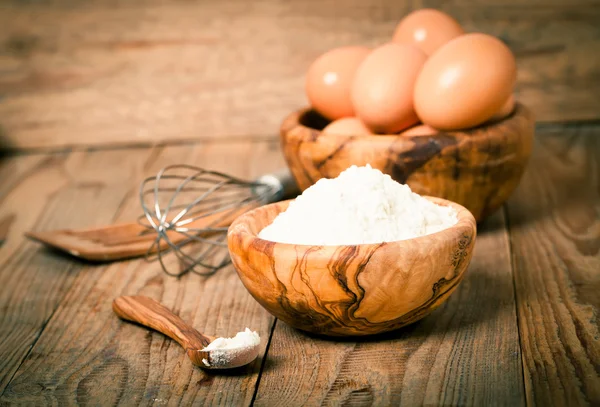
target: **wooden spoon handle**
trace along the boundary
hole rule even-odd
[[[211,342],[210,338],[200,333],[168,309],[158,302],[148,297],[142,296],[120,296],[113,301],[113,311],[122,319],[137,323],[155,330],[171,338],[176,341],[185,349],[193,349],[197,350],[202,349]]]

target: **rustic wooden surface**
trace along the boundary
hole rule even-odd
[[[0,257],[0,404],[27,402],[33,405],[121,404],[302,405],[598,405],[600,401],[599,279],[600,261],[600,125],[555,125],[540,127],[528,171],[506,206],[480,225],[472,263],[461,285],[444,305],[420,322],[394,332],[360,340],[331,340],[302,333],[273,318],[252,299],[231,267],[207,278],[189,274],[178,280],[163,274],[157,265],[135,260],[106,265],[84,263],[45,249],[23,237],[26,230],[95,226],[112,221],[128,221],[138,216],[137,183],[144,177],[175,161],[193,163],[250,178],[284,165],[277,141],[228,140],[162,147],[95,150],[5,156],[0,163],[0,235],[3,239]],[[178,344],[162,335],[117,319],[110,306],[116,296],[140,294],[159,300],[203,333],[231,335],[247,326],[259,331],[263,340],[260,358],[248,367],[223,374],[208,373],[194,367]]]
[[[249,325],[265,338],[269,337],[274,319],[248,295],[231,267],[208,279],[188,275],[179,280],[165,276],[156,263],[149,264],[142,260],[106,265],[90,265],[44,250],[34,243],[22,239],[22,233],[29,229],[84,226],[94,226],[102,223],[135,219],[138,214],[137,186],[143,177],[169,164],[182,161],[200,163],[212,168],[226,169],[235,174],[252,176],[281,167],[283,163],[274,144],[244,142],[147,149],[128,149],[113,151],[79,152],[41,159],[36,156],[13,157],[3,161],[1,172],[7,177],[9,188],[4,187],[0,218],[15,217],[4,244],[0,251],[0,279],[3,288],[0,305],[1,403],[21,401],[36,405],[47,403],[63,404],[164,403],[189,403],[202,400],[215,404],[230,405],[248,404],[252,398],[267,342],[263,342],[260,359],[247,367],[224,375],[212,375],[194,367],[177,343],[161,335],[119,320],[111,309],[111,301],[119,295],[141,294],[157,299],[207,335],[231,335]],[[272,159],[267,162],[258,158],[270,153]],[[245,160],[230,160],[245,156]]]
[[[240,139],[274,137],[279,124],[288,113],[307,104],[303,92],[304,72],[317,56],[333,47],[351,44],[376,45],[391,39],[397,21],[414,7],[437,7],[455,16],[468,31],[481,31],[501,37],[513,50],[518,60],[517,99],[531,107],[539,121],[597,120],[600,116],[600,41],[600,8],[597,0],[509,0],[477,0],[380,1],[344,0],[288,0],[172,2],[157,0],[108,1],[43,0],[33,1],[5,0],[0,7],[0,143],[6,148],[58,148],[74,145],[137,144],[150,142],[235,137]]]
[[[600,193],[600,132],[598,128],[575,127],[566,129],[556,128],[546,137],[540,137],[534,151],[537,157],[507,208],[514,270],[514,277],[525,383],[529,403],[541,406],[600,404]]]

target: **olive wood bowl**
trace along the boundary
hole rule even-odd
[[[423,318],[443,303],[458,286],[471,259],[476,236],[476,223],[471,213],[460,205],[439,198],[425,197],[435,203],[452,206],[458,211],[458,222],[454,226],[433,234],[407,240],[375,244],[328,246],[315,246],[278,243],[261,239],[257,235],[263,228],[271,223],[278,214],[286,209],[290,200],[264,206],[242,215],[233,222],[228,231],[228,248],[236,270],[243,284],[253,297],[269,312],[289,325],[302,330],[329,336],[362,336],[394,330]]]
[[[322,134],[320,130],[329,122],[308,107],[290,114],[283,122],[280,131],[282,150],[288,165],[299,187],[303,191],[321,178],[334,178],[351,165],[362,166],[368,164],[390,175],[394,180],[409,185],[417,194],[439,197],[461,204],[472,212],[478,222],[495,211],[506,201],[518,184],[531,154],[534,132],[534,116],[524,105],[517,103],[512,114],[502,120],[461,132],[443,132],[433,135],[367,135],[357,136]]]

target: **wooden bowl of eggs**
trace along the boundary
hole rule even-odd
[[[465,33],[453,18],[437,10],[425,9],[413,12],[400,21],[391,42],[372,49],[359,46],[340,47],[327,52],[314,61],[307,72],[306,91],[311,106],[291,113],[283,122],[280,130],[282,151],[299,188],[303,190],[322,178],[334,178],[351,165],[370,165],[388,174],[396,181],[407,184],[418,194],[439,197],[458,203],[470,210],[478,221],[492,213],[504,203],[518,184],[531,154],[535,121],[530,109],[514,100],[513,92],[517,70],[514,55],[503,42],[487,34]]]
[[[362,336],[394,330],[423,318],[443,303],[457,287],[471,259],[476,236],[476,223],[471,213],[460,205],[438,198],[424,197],[439,205],[452,206],[457,212],[457,223],[436,233],[406,240],[375,244],[328,246],[316,246],[279,243],[258,238],[258,234],[288,207],[290,200],[261,207],[242,215],[233,222],[228,231],[228,245],[233,263],[244,286],[259,303],[273,315],[295,328],[327,336]]]

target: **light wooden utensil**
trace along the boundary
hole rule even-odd
[[[113,301],[113,311],[122,319],[140,324],[163,334],[178,342],[185,350],[193,364],[205,369],[228,369],[243,366],[255,360],[259,352],[260,345],[239,349],[202,351],[206,346],[216,338],[204,335],[192,327],[157,301],[145,296],[120,296]],[[223,358],[224,351],[230,354]]]
[[[157,239],[156,231],[151,227],[132,222],[86,229],[68,229],[36,232],[32,231],[25,232],[26,237],[50,247],[67,253],[75,257],[91,261],[115,261],[142,256],[166,249],[168,245],[167,240],[161,240],[159,245],[153,245]],[[216,216],[199,219],[188,226],[202,229],[214,222]],[[174,231],[167,231],[168,236],[173,244],[178,244],[186,239],[186,236]],[[215,227],[223,227],[228,226],[234,218],[244,212],[240,211],[225,219],[216,223]]]
[[[146,255],[148,259],[156,257],[167,274],[179,276],[190,270],[203,275],[211,274],[230,263],[226,240],[227,228],[234,219],[243,213],[264,204],[295,196],[298,191],[288,169],[261,176],[253,181],[247,181],[222,173],[188,165],[173,165],[164,168],[155,175],[143,181],[140,187],[140,201],[144,214],[138,223],[127,223],[82,230],[60,230],[41,232],[27,232],[26,236],[34,240],[82,259],[94,261],[113,261]],[[165,258],[165,253],[172,253],[171,258]]]
[[[362,166],[368,164],[390,175],[394,180],[410,186],[413,191],[421,195],[440,197],[463,205],[480,221],[496,210],[506,201],[518,184],[524,171],[532,150],[535,124],[533,113],[522,104],[517,103],[514,112],[504,119],[467,130],[418,135],[348,135],[322,134],[321,130],[328,122],[312,110],[307,108],[291,113],[283,122],[280,129],[282,150],[291,171],[300,189],[304,190],[322,178],[334,178],[351,165]]]
[[[120,224],[89,229],[74,230],[68,229],[37,232],[33,231],[25,232],[26,237],[50,247],[67,253],[75,257],[92,261],[108,261],[125,259],[145,255],[148,251],[156,237],[152,231],[136,223]]]
[[[424,197],[438,204],[452,207],[457,211],[458,223],[436,233],[412,239],[376,244],[332,246],[317,246],[276,243],[258,238],[257,234],[288,206],[289,201],[268,205],[248,212],[234,221],[228,232],[228,244],[233,263],[244,286],[261,305],[275,316],[293,327],[323,335],[340,336],[368,335],[393,330],[421,319],[442,304],[458,286],[471,260],[476,236],[476,223],[472,214],[462,206],[439,198]]]

